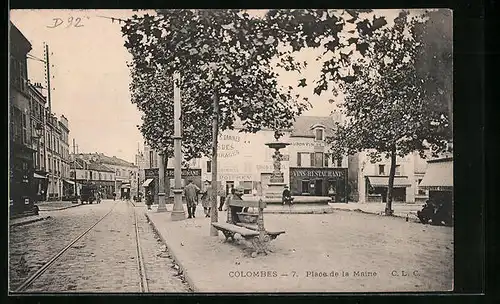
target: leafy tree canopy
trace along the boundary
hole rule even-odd
[[[417,56],[423,46],[415,40],[415,35],[411,32],[420,21],[409,18],[407,12],[402,12],[395,20],[394,27],[387,27],[377,32],[371,38],[373,42],[367,50],[368,55],[352,67],[357,70],[353,81],[343,83],[346,95],[342,108],[347,118],[343,125],[338,125],[338,133],[332,140],[337,154],[345,152],[351,154],[367,149],[374,151],[371,155],[374,161],[379,160],[380,153],[384,153],[388,156],[394,152],[402,157],[413,151],[419,151],[422,155],[427,147],[431,147],[434,153],[442,152],[446,147],[447,140],[450,136],[449,117],[444,112],[437,112],[429,105],[433,102],[426,98],[426,89],[423,85],[424,81],[418,71]]]
[[[277,85],[276,76],[269,63],[273,57],[279,56],[277,39],[266,35],[266,23],[263,19],[252,17],[238,10],[196,10],[176,9],[174,10],[159,10],[156,15],[135,16],[126,23],[122,29],[126,39],[125,45],[133,56],[132,73],[134,77],[132,90],[136,92],[133,99],[144,113],[144,123],[141,129],[151,143],[170,145],[172,122],[166,123],[171,119],[169,81],[156,74],[171,75],[177,71],[181,73],[182,80],[179,84],[182,93],[184,138],[192,144],[186,151],[189,159],[200,153],[207,154],[207,140],[197,141],[199,135],[207,139],[211,126],[206,119],[213,115],[213,97],[218,98],[220,130],[231,129],[237,117],[241,119],[246,132],[255,132],[265,127],[274,129],[289,128],[293,122],[293,118],[307,108],[307,102],[297,100],[297,96],[292,96],[291,88],[285,89]],[[193,140],[187,139],[190,128],[194,132],[198,132]],[[158,133],[158,126],[164,124],[164,133]],[[147,86],[155,87],[157,95],[151,95],[152,88]]]

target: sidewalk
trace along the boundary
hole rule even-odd
[[[82,205],[81,202],[80,202],[76,204],[71,202],[72,201],[50,201],[46,202],[39,202],[35,204],[39,207],[40,212],[41,211],[51,211],[62,210],[70,208],[77,207]]]
[[[48,219],[51,216],[33,215],[32,216],[28,216],[9,220],[9,226],[11,227],[20,226],[36,222]]]
[[[185,278],[195,292],[352,292],[429,291],[448,290],[452,289],[453,263],[453,231],[452,227],[429,226],[403,220],[395,217],[381,217],[355,212],[338,212],[320,215],[310,214],[266,214],[265,224],[268,229],[282,229],[287,232],[269,244],[270,254],[250,258],[251,248],[247,242],[240,240],[237,244],[225,243],[221,233],[216,237],[209,236],[210,219],[202,216],[203,209],[197,208],[197,218],[172,222],[170,212],[157,213],[155,206],[150,212],[143,207],[143,211],[168,249],[171,256],[182,270]],[[219,222],[225,222],[226,212],[219,212]]]

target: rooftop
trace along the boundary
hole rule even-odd
[[[321,125],[325,127],[325,135],[328,136],[332,135],[335,127],[335,122],[340,122],[340,117],[336,116],[300,116],[296,117],[292,127],[290,137],[309,137],[313,138],[315,136],[313,132],[313,127],[316,125]],[[236,119],[234,123],[235,129],[240,129],[244,127],[240,119]]]
[[[318,125],[325,127],[325,135],[330,137],[333,133],[335,127],[335,123],[336,119],[331,116],[326,117],[314,116],[300,116],[296,118],[296,119],[293,125],[290,136],[293,137],[314,137],[313,128]]]
[[[92,160],[92,161],[106,165],[126,166],[127,167],[134,167],[136,166],[132,163],[116,157],[115,156],[111,157],[107,156],[102,153],[79,153],[81,154],[77,154],[84,159],[89,161]]]

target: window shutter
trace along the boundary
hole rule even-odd
[[[301,161],[301,153],[299,152],[297,152],[297,166],[300,167],[302,166]]]

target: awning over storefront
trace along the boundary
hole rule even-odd
[[[74,182],[70,180],[63,179],[63,181],[69,184],[74,185]]]
[[[372,187],[388,187],[389,183],[389,177],[375,176],[370,176],[368,177],[367,177]],[[410,187],[411,185],[409,180],[408,177],[404,176],[395,176],[394,179],[394,183],[393,187]]]
[[[43,179],[47,179],[47,177],[41,175],[36,173],[34,173],[34,178]]]
[[[422,181],[419,185],[423,189],[443,191],[452,190],[453,186],[453,163],[452,159],[429,161],[428,166]]]
[[[142,187],[148,187],[149,185],[153,180],[154,179],[147,179],[142,185]]]
[[[120,187],[123,189],[124,188],[131,188],[131,185],[129,184],[124,184]]]

